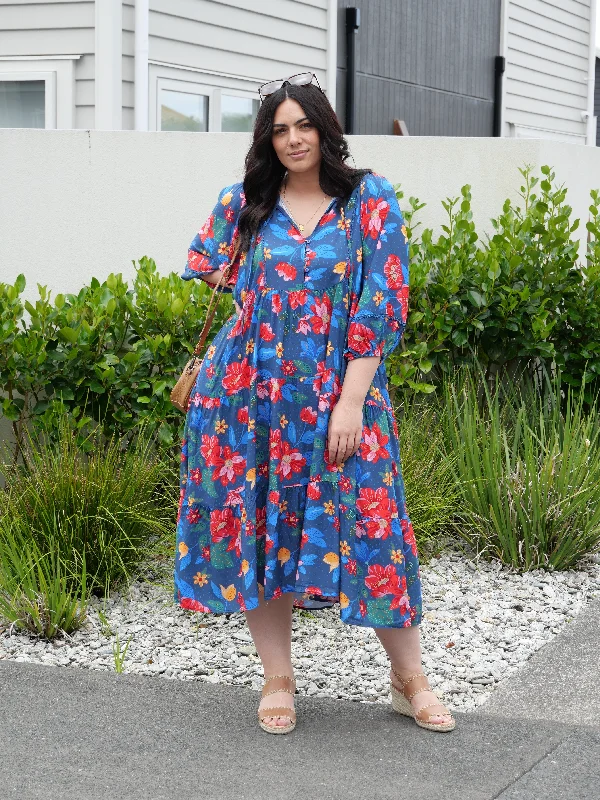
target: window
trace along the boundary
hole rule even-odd
[[[220,74],[149,60],[149,120],[150,130],[163,131],[226,132],[248,132],[252,130],[259,106],[257,88],[261,81]]]
[[[16,81],[2,80],[0,84],[0,128],[45,128],[45,81],[41,80],[29,81]]]
[[[26,57],[0,56],[0,128],[9,128],[74,129],[75,96],[74,64],[81,56],[75,55],[41,57],[35,56]]]
[[[246,97],[229,95],[221,93],[221,131],[252,131],[254,123],[259,106],[259,100]]]
[[[160,131],[196,131],[207,132],[208,128],[209,97],[206,95],[170,90],[162,88],[160,94]]]

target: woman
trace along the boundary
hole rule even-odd
[[[407,238],[394,191],[387,180],[368,171],[347,167],[348,147],[334,111],[310,73],[264,85],[243,181],[223,189],[214,210],[191,245],[184,279],[201,278],[212,284],[222,280],[229,261],[233,269],[222,291],[233,291],[236,309],[209,346],[191,396],[183,439],[174,600],[181,607],[216,614],[243,610],[266,676],[258,712],[261,728],[272,733],[287,733],[295,727],[293,668],[291,658],[292,607],[320,608],[339,603],[341,619],[348,624],[373,627],[391,661],[390,679],[393,707],[430,730],[451,731],[456,722],[430,689],[422,670],[420,646],[421,590],[417,548],[405,504],[396,421],[391,408],[383,359],[397,346],[406,325],[408,292]]]

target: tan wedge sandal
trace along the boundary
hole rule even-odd
[[[415,673],[411,677],[404,681],[392,666],[392,671],[399,681],[402,687],[402,692],[398,691],[392,682],[391,687],[392,706],[394,710],[400,713],[413,718],[418,725],[428,730],[437,731],[450,731],[455,728],[456,722],[452,716],[450,722],[440,723],[434,723],[430,722],[432,717],[437,715],[445,715],[449,713],[441,703],[432,703],[424,706],[416,713],[410,701],[414,696],[420,692],[427,691],[432,691],[424,673]],[[406,694],[406,687],[410,682],[419,677],[426,679],[424,684],[409,695]],[[423,715],[424,709],[433,707],[436,706],[445,710],[442,712],[433,712]]]
[[[296,725],[296,719],[295,710],[291,708],[283,706],[272,706],[259,709],[258,714],[260,727],[266,732],[276,734],[284,734],[292,732]],[[294,679],[284,675],[276,675],[266,678],[262,689],[261,698],[280,692],[286,692],[293,695],[296,693],[296,684]],[[290,718],[290,724],[285,726],[274,725],[270,725],[264,722],[264,719],[271,716],[285,716]],[[266,691],[267,685],[273,681],[279,681],[277,688]]]

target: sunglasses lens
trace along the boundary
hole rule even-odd
[[[313,76],[312,73],[304,73],[293,76],[287,80],[291,85],[302,85],[311,84]]]
[[[267,96],[273,93],[279,89],[283,85],[283,81],[277,80],[278,81],[273,81],[266,84],[260,87],[260,92],[263,96]]]

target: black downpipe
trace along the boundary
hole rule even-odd
[[[360,9],[355,7],[349,7],[345,9],[346,33],[346,107],[345,111],[346,123],[346,134],[353,134],[355,127],[355,104],[356,82],[355,50],[356,44],[356,32],[360,26]]]
[[[506,67],[506,59],[501,56],[495,56],[495,78],[494,99],[493,122],[493,137],[501,137],[502,133],[501,127],[502,121],[501,117],[502,105],[502,97],[503,77]]]

